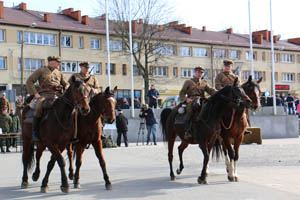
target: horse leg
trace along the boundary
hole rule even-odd
[[[61,155],[61,151],[57,151],[57,161],[60,168],[61,174],[61,180],[62,184],[61,187],[61,191],[65,193],[69,193],[69,187],[68,180],[66,175],[65,166],[65,162],[63,156]]]
[[[178,151],[180,162],[179,170],[178,168],[177,171],[176,171],[179,176],[184,168],[183,161],[183,151],[187,148],[189,144],[187,142],[181,141],[181,143],[178,148]]]
[[[24,189],[28,187],[28,168],[29,170],[34,161],[34,146],[31,142],[31,138],[28,139],[28,138],[23,137],[23,151],[22,155],[23,167],[23,174],[22,179],[21,188]]]
[[[170,170],[170,174],[171,180],[175,180],[176,177],[175,176],[173,170],[172,162],[173,160],[173,152],[174,144],[176,139],[176,135],[174,132],[174,134],[169,136],[168,141],[168,157]]]
[[[68,176],[70,180],[73,180],[74,176],[73,169],[73,155],[72,144],[68,144],[66,148],[67,149],[67,153],[69,161],[69,174]]]
[[[202,175],[198,177],[198,183],[201,184],[207,184],[207,179],[206,181],[207,173],[207,167],[209,160],[209,150],[207,146],[203,144],[199,144],[200,147],[202,151],[204,158],[203,162],[203,166],[201,174]]]
[[[38,146],[37,144],[36,159],[36,167],[34,172],[32,176],[33,181],[37,181],[39,179],[40,173],[40,161],[42,154],[46,147],[43,145],[39,144]]]
[[[47,166],[47,170],[42,182],[41,191],[43,193],[47,193],[48,191],[48,184],[49,176],[53,168],[56,161],[56,159],[54,155],[52,154],[50,161],[49,161]]]
[[[235,141],[234,148],[235,153],[234,158],[234,181],[237,182],[238,182],[237,166],[237,164],[239,157],[239,148],[242,141],[242,137],[239,137],[241,138],[237,138]]]
[[[226,137],[228,138],[224,138],[224,145],[225,145],[228,152],[229,158],[230,159],[229,161],[227,156],[225,157],[226,161],[225,160],[226,164],[226,165],[228,169],[228,180],[230,181],[234,181],[234,154],[235,154],[231,144],[231,142],[230,138]]]
[[[82,162],[82,155],[84,151],[84,146],[78,143],[77,145],[76,143],[76,164],[75,162],[76,168],[74,178],[73,184],[74,182],[74,188],[80,188],[80,182],[79,184],[80,174],[80,169]]]
[[[226,172],[228,173],[229,171],[230,166],[230,162],[227,151],[227,148],[223,140],[222,141],[222,147],[225,159]]]
[[[112,188],[111,182],[110,182],[108,174],[107,175],[106,165],[103,154],[102,149],[102,141],[100,140],[96,142],[95,142],[92,144],[94,148],[95,153],[99,161],[100,165],[102,169],[103,175],[103,177],[105,181],[105,186],[107,190],[111,190]]]

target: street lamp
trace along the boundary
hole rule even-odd
[[[23,91],[24,85],[23,87],[24,71],[24,31],[22,30],[20,35],[21,37],[21,96],[24,97]],[[36,23],[34,22],[28,27],[30,28],[34,28],[36,27]],[[27,30],[26,28],[25,30]]]

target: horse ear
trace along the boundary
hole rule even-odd
[[[235,86],[235,88],[238,84],[238,78],[235,78],[233,86]]]
[[[84,83],[87,83],[91,77],[92,76],[88,77],[88,78],[84,80]]]
[[[263,78],[262,76],[257,82],[257,84],[260,84]]]
[[[105,94],[109,94],[110,89],[109,85],[105,90],[104,94],[105,92]]]
[[[248,82],[251,82],[252,80],[252,75],[250,75],[248,79]]]
[[[117,86],[116,85],[113,91],[115,95],[117,92]]]

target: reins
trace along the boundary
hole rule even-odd
[[[231,128],[233,123],[234,118],[236,110],[234,108],[233,110],[233,114],[232,114],[230,123],[228,127],[225,126],[224,121],[223,119],[221,122],[221,124],[223,128],[227,130]]]

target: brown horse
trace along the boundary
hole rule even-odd
[[[103,174],[106,188],[111,190],[111,184],[106,170],[106,166],[102,151],[102,140],[101,142],[102,128],[101,119],[108,123],[112,123],[115,119],[115,109],[116,101],[114,96],[117,91],[117,86],[111,92],[108,86],[105,91],[94,96],[91,100],[90,105],[91,111],[87,116],[81,115],[78,116],[78,136],[79,142],[75,144],[76,160],[76,170],[74,184],[75,189],[80,187],[79,178],[79,173],[80,167],[82,163],[82,155],[84,151],[87,144],[92,144],[94,148],[95,153],[99,161]],[[42,153],[45,149],[45,145],[39,145],[37,150],[36,157],[36,168],[34,172],[32,177],[34,181],[38,180],[40,173],[40,160]],[[73,180],[74,175],[73,172],[73,158],[72,145],[68,145],[67,150],[69,161],[69,179]]]
[[[42,183],[41,192],[47,192],[48,188],[48,180],[50,173],[53,168],[56,161],[57,161],[61,171],[62,181],[61,188],[62,192],[69,192],[69,187],[65,171],[65,163],[61,153],[66,147],[73,135],[74,131],[74,111],[77,106],[83,115],[86,115],[91,111],[88,102],[88,90],[84,82],[78,79],[72,78],[72,83],[62,96],[55,101],[51,109],[49,109],[46,115],[47,119],[42,120],[40,124],[39,130],[42,130],[40,136],[41,144],[47,147],[52,154],[51,159],[48,164],[47,171]],[[23,168],[22,188],[28,188],[28,170],[31,169],[34,159],[33,160],[34,153],[33,149],[34,145],[31,140],[32,130],[32,124],[24,123],[25,113],[23,113],[22,122],[23,153],[22,157],[23,163]]]
[[[237,78],[232,86],[227,86],[213,95],[208,100],[204,105],[200,113],[196,114],[196,118],[193,119],[192,128],[192,138],[188,140],[184,140],[184,125],[179,124],[175,124],[175,118],[178,112],[176,107],[174,110],[168,109],[164,109],[161,114],[161,123],[163,136],[164,140],[168,142],[168,157],[170,169],[170,174],[171,180],[175,180],[172,163],[173,159],[173,147],[177,136],[179,136],[181,140],[181,144],[178,148],[180,160],[180,166],[178,170],[177,169],[177,174],[180,174],[184,167],[183,164],[182,154],[184,149],[190,144],[198,144],[201,149],[204,156],[203,165],[201,174],[198,178],[198,184],[206,184],[207,171],[207,167],[209,160],[210,151],[214,145],[216,139],[219,134],[220,130],[220,123],[223,116],[228,108],[236,107],[240,105],[241,102],[246,103],[251,103],[249,99],[237,82],[238,80]],[[220,146],[217,142],[215,146],[217,159],[219,156]]]
[[[228,181],[238,181],[237,168],[237,164],[239,157],[239,148],[243,140],[245,131],[247,126],[247,119],[245,113],[247,109],[245,105],[241,104],[237,109],[229,108],[227,110],[227,114],[223,116],[221,123],[221,128],[222,126],[221,132],[222,144],[225,157],[225,162],[228,175]],[[252,101],[251,110],[256,111],[260,108],[261,104],[260,103],[260,89],[259,84],[262,80],[262,78],[257,81],[256,83],[252,81],[252,76],[249,76],[248,81],[242,84],[242,88]],[[232,146],[232,139],[233,141],[233,149]]]

